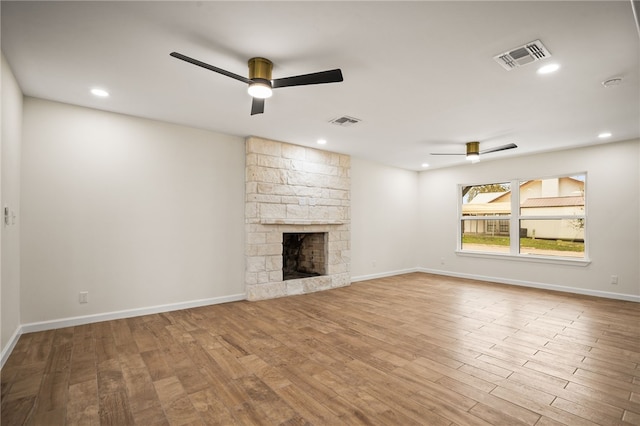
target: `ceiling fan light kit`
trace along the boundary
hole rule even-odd
[[[248,90],[249,95],[255,98],[264,99],[268,98],[272,96],[272,89],[269,81],[254,81],[249,85]]]

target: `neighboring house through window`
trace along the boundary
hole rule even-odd
[[[498,253],[516,255],[585,258],[585,230],[586,220],[585,197],[586,173],[577,175],[473,185],[460,185],[460,250],[469,252]]]

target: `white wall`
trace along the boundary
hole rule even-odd
[[[640,141],[635,140],[589,147],[493,161],[487,161],[472,165],[421,172],[419,180],[420,226],[420,254],[419,265],[428,271],[461,276],[478,276],[498,281],[546,286],[552,288],[568,287],[573,291],[606,296],[625,295],[637,300],[640,295],[640,200],[639,154]],[[457,203],[457,184],[500,182],[516,178],[534,178],[587,171],[586,195],[587,209],[587,243],[591,263],[587,266],[575,266],[496,259],[478,258],[456,255]],[[610,275],[619,275],[619,285],[610,285]]]
[[[12,337],[19,331],[20,321],[20,169],[20,160],[23,95],[3,54],[0,71],[1,77],[1,112],[0,116],[1,138],[1,197],[0,214],[5,205],[16,215],[15,224],[6,226],[1,217],[1,270],[0,293],[0,350],[3,355],[8,355],[10,343],[16,344]]]
[[[24,98],[22,185],[22,270],[21,301],[23,324],[244,294],[244,139],[223,134],[31,98]],[[89,304],[79,304],[80,291],[89,291]]]
[[[351,269],[352,280],[356,281],[401,272],[414,270],[418,264],[417,249],[419,242],[416,235],[418,223],[418,205],[416,196],[418,187],[418,173],[386,166],[351,157],[351,212],[352,216]]]

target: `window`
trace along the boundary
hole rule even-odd
[[[462,251],[486,253],[498,253],[515,255],[572,258],[585,258],[585,233],[586,217],[585,200],[586,174],[577,174],[557,177],[460,186],[460,247]]]
[[[511,182],[495,183],[462,187],[462,223],[461,227],[462,233],[461,246],[462,250],[479,251],[498,253],[509,253],[510,247],[510,224],[511,208],[509,199],[502,199],[510,193]]]

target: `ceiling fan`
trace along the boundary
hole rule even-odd
[[[479,161],[481,154],[486,154],[501,151],[517,148],[516,144],[512,143],[489,149],[480,151],[480,142],[476,141],[466,142],[466,154],[460,153],[432,153],[429,155],[466,155],[466,159],[474,162]]]
[[[249,79],[239,75],[175,52],[171,52],[170,56],[190,63],[240,81],[249,85],[248,92],[252,97],[251,115],[260,114],[264,113],[264,103],[266,98],[270,97],[272,93],[272,89],[286,87],[319,84],[342,82],[343,78],[342,73],[340,69],[336,69],[282,78],[272,79],[272,72],[273,64],[270,60],[259,57],[250,58],[248,62],[249,70]]]

